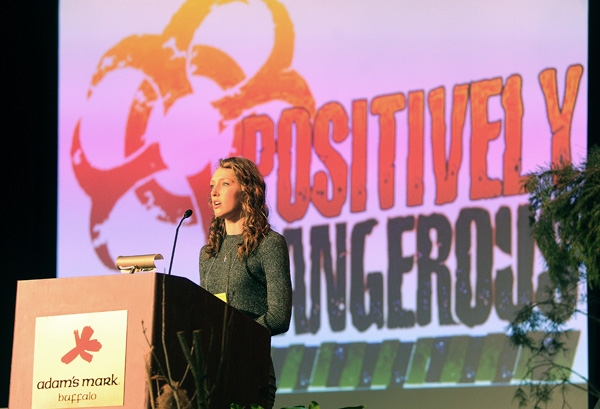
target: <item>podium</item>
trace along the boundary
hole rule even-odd
[[[17,291],[9,405],[10,409],[41,407],[46,409],[84,407],[144,409],[158,406],[158,399],[166,398],[165,379],[172,379],[192,399],[199,383],[208,396],[209,408],[229,408],[231,403],[249,407],[252,403],[266,406],[270,363],[270,334],[268,330],[217,298],[186,278],[156,273],[140,273],[97,276],[18,281]],[[197,379],[188,366],[189,359],[201,369]],[[182,345],[187,345],[187,359]],[[159,390],[163,398],[157,398]],[[185,394],[177,397],[185,400]]]

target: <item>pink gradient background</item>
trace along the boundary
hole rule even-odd
[[[351,116],[352,100],[365,99],[370,102],[376,96],[422,90],[426,93],[442,85],[446,90],[446,117],[449,121],[450,94],[454,85],[519,74],[523,80],[522,96],[524,106],[522,164],[525,173],[551,161],[551,134],[538,76],[545,68],[556,68],[561,99],[567,67],[578,63],[584,67],[572,123],[571,150],[575,162],[586,156],[587,55],[587,3],[580,0],[487,1],[394,0],[280,1],[289,14],[295,34],[291,66],[307,83],[317,108],[337,100]],[[103,80],[89,100],[86,96],[96,67],[104,53],[130,34],[160,34],[182,2],[158,0],[81,1],[72,0],[60,2],[59,157],[58,269],[60,277],[119,273],[101,263],[93,247],[100,242],[107,243],[112,256],[161,253],[166,259],[158,264],[160,272],[168,269],[177,220],[173,222],[160,221],[161,208],[142,205],[131,191],[119,198],[99,232],[99,238],[93,243],[89,233],[91,202],[74,175],[70,152],[75,125],[81,118],[81,145],[93,166],[107,170],[124,162],[123,138],[128,109],[143,73],[133,69],[117,70]],[[376,115],[368,115],[367,212],[351,214],[347,200],[339,217],[329,219],[320,215],[312,204],[303,220],[287,224],[278,214],[275,200],[277,172],[266,175],[273,227],[280,232],[287,228],[303,227],[307,265],[310,227],[328,223],[333,240],[335,223],[347,222],[349,233],[354,224],[372,217],[380,221],[367,242],[365,272],[387,270],[387,260],[380,255],[386,246],[386,223],[389,217],[441,213],[453,223],[464,207],[486,207],[492,215],[503,205],[514,211],[527,200],[525,195],[475,201],[469,200],[469,146],[470,128],[468,118],[463,136],[463,160],[459,176],[458,198],[453,204],[434,206],[435,184],[431,163],[429,111],[425,111],[425,194],[423,206],[406,207],[407,109],[397,113],[395,208],[381,211],[376,192],[379,133]],[[193,93],[177,101],[165,116],[157,108],[149,119],[145,141],[158,143],[167,169],[156,174],[155,181],[175,195],[192,195],[186,178],[230,153],[234,125],[228,122],[223,130],[218,130],[219,113],[210,103],[226,94],[207,78],[191,78]],[[273,44],[273,24],[264,2],[254,0],[216,6],[195,33],[194,43],[211,45],[230,54],[250,78],[263,64]],[[274,347],[302,343],[314,345],[328,341],[379,341],[398,336],[398,330],[370,328],[361,334],[349,323],[342,333],[331,332],[324,311],[320,331],[316,334],[296,336],[293,326],[287,334],[273,338]],[[184,221],[179,232],[172,272],[198,283],[198,253],[205,240],[202,224],[196,219]],[[440,327],[435,307],[430,325],[402,330],[402,339],[430,336],[503,332],[507,324],[493,312],[486,324],[471,329],[463,325]],[[502,178],[503,126],[499,138],[491,143],[487,160],[490,177]],[[580,317],[570,324],[582,332],[574,369],[587,374],[586,321]],[[245,114],[267,114],[275,123],[288,104],[276,100],[249,109]],[[406,274],[403,286],[404,305],[411,309],[415,302],[416,274]],[[490,99],[488,110],[490,120],[505,120],[499,96]],[[494,271],[516,263],[515,258],[495,253]],[[350,165],[352,135],[336,147]],[[325,168],[313,151],[311,175]],[[537,255],[536,275],[543,271],[543,260]],[[447,265],[453,272],[454,260],[451,255]],[[202,204],[194,202],[194,216]],[[408,241],[406,252],[415,252]]]

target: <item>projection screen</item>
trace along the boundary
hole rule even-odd
[[[363,404],[370,408],[418,407],[507,408],[523,375],[524,354],[506,343],[506,326],[522,303],[533,300],[546,279],[543,259],[529,235],[527,197],[520,186],[525,173],[559,160],[582,161],[586,156],[588,15],[587,2],[576,0],[485,1],[393,0],[238,0],[223,1],[179,0],[64,0],[60,2],[58,277],[119,274],[114,261],[120,256],[159,253],[158,270],[165,273],[172,261],[172,273],[199,284],[198,253],[205,240],[211,212],[208,202],[210,176],[219,158],[240,155],[255,160],[266,179],[271,225],[286,237],[290,250],[294,296],[292,324],[288,333],[272,338],[272,354],[278,377],[277,407],[320,403],[324,409]],[[584,376],[588,373],[586,319],[575,315],[568,323],[574,334],[565,363]],[[187,208],[194,214],[181,224],[174,259],[170,260],[176,228]],[[577,406],[587,401],[584,393],[571,395]]]

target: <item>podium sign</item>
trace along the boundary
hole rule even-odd
[[[104,406],[122,406],[124,401],[125,359],[127,327],[127,310],[113,311],[43,317],[36,317],[32,397],[32,407],[53,409],[66,407],[81,408]]]

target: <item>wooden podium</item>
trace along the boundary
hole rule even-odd
[[[31,408],[41,395],[53,398],[46,408],[89,407],[144,409],[157,405],[156,392],[164,383],[160,375],[171,375],[191,397],[196,389],[194,376],[187,366],[187,361],[177,333],[182,333],[189,347],[193,344],[193,332],[198,331],[207,386],[210,393],[209,408],[229,408],[232,402],[248,407],[252,404],[266,405],[270,359],[270,332],[186,278],[156,273],[140,273],[84,277],[18,281],[17,289],[14,338],[9,401],[9,409]],[[92,405],[115,398],[103,396],[117,393],[117,404]],[[92,365],[101,365],[97,372],[92,371]],[[199,356],[192,351],[192,360]],[[169,355],[166,362],[164,351]]]

